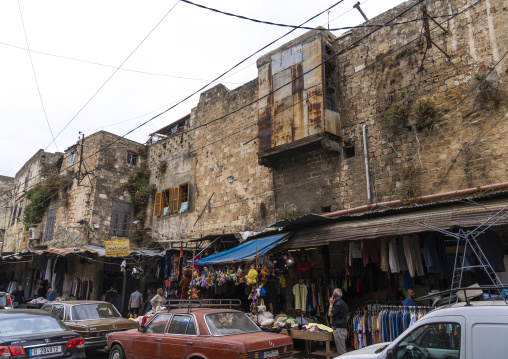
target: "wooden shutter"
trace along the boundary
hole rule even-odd
[[[179,211],[180,203],[180,194],[179,187],[175,187],[174,189],[173,187],[173,212],[176,213]]]
[[[159,216],[161,215],[162,201],[162,192],[156,192],[155,196],[154,209],[154,216]]]
[[[172,206],[173,208],[173,202],[172,204],[173,198],[173,190],[171,187],[168,191],[168,201],[166,205],[167,205],[168,209],[168,214],[173,213]]]

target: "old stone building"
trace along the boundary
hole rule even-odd
[[[145,199],[153,192],[148,185],[149,175],[146,168],[146,149],[143,145],[104,131],[100,131],[82,139],[62,153],[48,153],[40,151],[16,174],[14,195],[11,206],[10,222],[6,230],[4,254],[11,252],[26,259],[3,271],[26,285],[25,295],[30,296],[35,287],[34,277],[37,270],[50,265],[52,258],[60,256],[67,258],[66,271],[59,287],[55,289],[60,293],[67,293],[73,278],[89,279],[94,286],[90,288],[92,300],[102,298],[104,271],[103,254],[106,240],[118,238],[132,238],[131,246],[135,247],[140,238],[136,238],[137,223],[144,220],[145,212],[140,213],[139,207],[146,207]],[[91,259],[99,253],[102,257]]]
[[[14,187],[14,178],[6,176],[0,176],[0,242],[0,246],[4,245],[3,244],[3,240],[5,235],[6,228],[9,222],[8,223],[10,212],[9,205],[12,194],[12,190]]]
[[[181,132],[169,125],[156,143],[151,144],[149,159],[153,182],[160,193],[185,184],[188,203],[182,212],[181,199],[173,209],[165,204],[172,196],[157,197],[150,210],[154,209],[152,235],[153,239],[197,238],[208,235],[261,229],[267,226],[315,213],[330,217],[366,210],[424,205],[445,197],[441,193],[505,182],[507,170],[501,160],[506,150],[505,133],[508,129],[503,119],[508,105],[506,101],[507,79],[505,52],[508,48],[506,29],[507,8],[501,0],[477,1],[450,0],[446,1],[409,1],[369,21],[365,25],[396,23],[391,26],[358,28],[337,37],[324,29],[310,31],[258,59],[259,78],[231,91],[221,84],[203,93],[198,104],[180,126]],[[427,11],[429,31],[425,32],[427,24],[422,18],[422,11]],[[503,185],[495,185],[488,193],[480,192],[476,195],[488,195]],[[315,238],[308,231],[303,238]]]

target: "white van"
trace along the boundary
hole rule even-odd
[[[450,305],[443,306],[430,312],[401,334],[392,343],[382,343],[373,345],[341,355],[336,358],[345,359],[473,359],[508,359],[508,304],[504,300],[495,301],[461,302]]]

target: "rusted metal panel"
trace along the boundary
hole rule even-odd
[[[273,94],[267,95],[273,90],[272,81],[271,68],[269,64],[268,64],[259,69],[259,74],[260,74],[258,82],[259,86],[258,92],[259,96],[266,96],[264,100],[259,102],[258,123],[258,148],[260,152],[265,151],[271,148],[273,103]]]
[[[291,68],[292,87],[293,109],[293,115],[292,138],[293,141],[300,139],[306,136],[306,130],[305,126],[304,109],[304,92],[303,67],[303,63],[299,63],[292,67]]]
[[[322,84],[322,66],[320,66],[322,59],[321,48],[321,44],[320,40],[316,40],[309,43],[304,44],[303,49],[305,56],[305,61],[303,62],[304,82],[304,88],[308,89],[316,86]]]
[[[291,95],[292,87],[291,79],[292,74],[291,67],[273,75],[273,84],[274,96],[274,100],[276,104],[283,99],[284,99]]]
[[[328,109],[325,109],[325,132],[340,136],[340,116],[338,112],[332,111]]]
[[[291,142],[292,132],[292,97],[291,95],[286,98],[278,102],[275,106],[275,115],[273,119],[272,146],[273,147],[289,143]]]
[[[308,127],[309,135],[317,134],[323,131],[323,93],[322,86],[320,85],[306,91],[307,96],[306,97],[308,116]]]
[[[275,74],[279,73],[279,72],[289,68],[295,64],[303,61],[303,47],[301,44],[289,49],[277,53],[272,56],[272,73]]]

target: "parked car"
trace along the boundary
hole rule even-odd
[[[107,343],[107,336],[114,332],[137,328],[138,323],[122,317],[116,308],[111,303],[100,301],[67,301],[63,302],[53,302],[44,305],[41,309],[52,314],[62,320],[68,326],[82,336],[84,340],[86,348],[104,348]]]
[[[5,292],[0,292],[0,307],[4,308],[5,309],[12,309],[12,302],[9,294]]]
[[[131,330],[120,333],[114,333],[108,336],[108,349],[110,349],[110,359],[159,358],[168,358],[181,359],[194,358],[209,359],[213,358],[228,359],[281,358],[292,358],[293,348],[293,342],[289,336],[271,333],[263,332],[242,312],[236,310],[226,309],[196,308],[191,310],[177,309],[156,313],[145,326],[141,326],[136,330]]]
[[[504,301],[480,301],[467,303],[463,302],[443,306],[429,313],[405,331],[391,343],[384,343],[373,345],[341,355],[339,359],[426,359],[475,359],[492,358],[499,359],[507,357],[508,349],[508,304]]]
[[[28,310],[24,309],[14,310],[5,310],[0,310],[0,358],[9,357],[13,357],[22,359],[38,356],[43,357],[75,359],[81,358],[85,358],[84,345],[84,341],[78,334],[70,330],[63,322],[46,312],[39,310]]]

